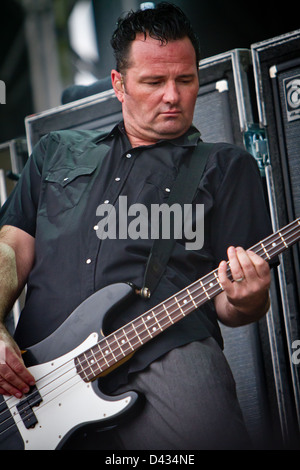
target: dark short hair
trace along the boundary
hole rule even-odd
[[[129,57],[130,45],[135,39],[137,33],[143,33],[146,39],[147,33],[152,38],[159,40],[164,44],[171,40],[183,39],[185,37],[189,38],[194,48],[196,55],[196,63],[197,69],[200,59],[200,49],[198,39],[192,28],[190,21],[179,7],[163,1],[154,8],[150,8],[145,10],[131,11],[124,17],[120,17],[117,23],[117,27],[112,36],[111,43],[116,61],[116,70],[124,73],[129,65]]]

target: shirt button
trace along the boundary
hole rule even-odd
[[[127,155],[126,153],[126,158],[130,159],[132,156],[129,152]]]
[[[170,192],[170,189],[169,188],[165,188],[165,189],[166,192]]]
[[[115,181],[119,182],[120,181],[120,177],[116,177],[115,180]]]
[[[104,204],[108,204],[109,202],[109,200],[105,200],[104,203]]]
[[[97,231],[99,227],[97,226],[99,225],[96,225],[92,228],[96,231]]]
[[[91,259],[87,259],[86,262],[86,264],[91,264],[92,260]]]

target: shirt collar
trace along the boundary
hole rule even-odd
[[[176,146],[181,147],[189,147],[196,146],[199,140],[201,135],[197,128],[193,124],[186,133],[179,137],[174,139],[162,139],[152,146],[165,142],[170,143]],[[126,129],[125,131],[124,121],[121,121],[112,128],[107,137],[113,137],[117,133],[121,134],[127,138]]]

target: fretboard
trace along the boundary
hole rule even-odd
[[[158,305],[103,339],[94,346],[77,357],[75,361],[77,371],[84,381],[89,382],[125,360],[146,343],[202,305],[223,291],[218,276],[218,270],[216,269]],[[300,239],[300,217],[293,222],[250,248],[254,252],[264,259],[269,261],[290,247]],[[228,277],[232,279],[229,263],[227,269]]]

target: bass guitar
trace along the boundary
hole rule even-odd
[[[119,308],[136,293],[136,289],[131,283],[119,283],[107,286],[94,294],[80,304],[61,326],[46,339],[28,349],[23,355],[25,364],[36,379],[36,385],[20,399],[0,395],[0,449],[21,449],[44,450],[59,449],[73,432],[80,427],[89,423],[97,423],[98,427],[109,425],[125,413],[130,411],[137,401],[138,397],[134,391],[114,397],[104,395],[99,389],[97,379],[130,358],[139,348],[212,298],[222,292],[216,269],[111,334],[105,336],[101,333],[105,316],[114,309]],[[300,217],[283,228],[252,247],[253,251],[268,261],[288,248],[300,239]],[[230,268],[228,263],[228,276],[231,277]],[[68,345],[63,341],[68,335]]]

